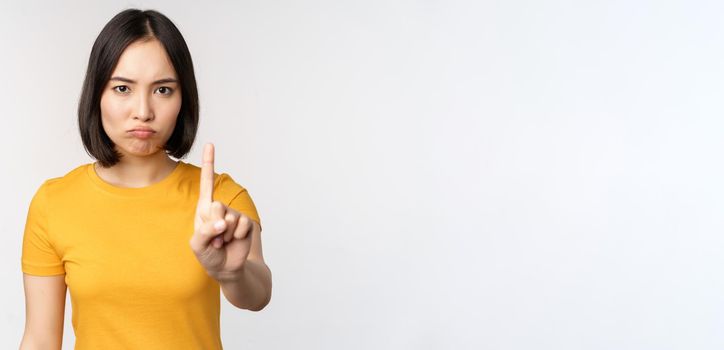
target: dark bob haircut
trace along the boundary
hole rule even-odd
[[[128,9],[119,13],[108,22],[97,37],[91,51],[78,107],[78,123],[83,144],[88,154],[99,161],[101,166],[110,167],[119,162],[122,155],[116,150],[115,146],[102,127],[100,104],[101,95],[122,53],[128,45],[138,40],[156,39],[163,45],[178,76],[182,100],[181,106],[174,130],[164,147],[166,153],[178,159],[183,158],[190,150],[194,142],[198,126],[199,107],[196,81],[191,56],[183,36],[175,25],[165,15],[153,10]]]

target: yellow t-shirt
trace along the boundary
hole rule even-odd
[[[188,242],[194,231],[194,217],[199,191],[200,167],[180,161],[173,172],[161,181],[142,188],[122,188],[107,183],[96,174],[92,163],[79,166],[63,176],[46,180],[39,188],[30,203],[23,239],[21,264],[23,273],[40,276],[65,275],[72,306],[72,324],[76,339],[75,350],[92,349],[223,349],[220,334],[220,300],[222,296],[218,282],[209,276],[193,254]],[[261,223],[253,202],[246,189],[238,184],[226,173],[215,174],[213,198]]]

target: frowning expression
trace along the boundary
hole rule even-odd
[[[124,50],[102,93],[100,104],[103,129],[115,145],[115,149],[125,156],[148,156],[160,151],[172,135],[181,106],[182,98],[177,74],[163,45],[156,39],[149,40],[139,40],[132,43]],[[147,129],[147,132],[133,131],[135,129]]]

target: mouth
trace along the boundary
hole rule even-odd
[[[150,138],[155,132],[151,130],[132,130],[128,132],[133,136],[137,138],[144,139]]]

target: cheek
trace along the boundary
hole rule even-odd
[[[172,124],[174,124],[180,112],[181,106],[181,99],[177,98],[172,101],[168,101],[169,103],[163,104],[158,112],[157,117],[160,117]]]
[[[117,101],[111,98],[101,98],[100,105],[101,115],[101,119],[105,122],[110,122],[118,117],[122,112],[122,105]]]
[[[178,114],[180,110],[182,102],[182,100],[180,96],[180,94],[177,94],[175,98],[172,99],[171,103],[168,104],[169,113],[173,114],[174,116]]]

